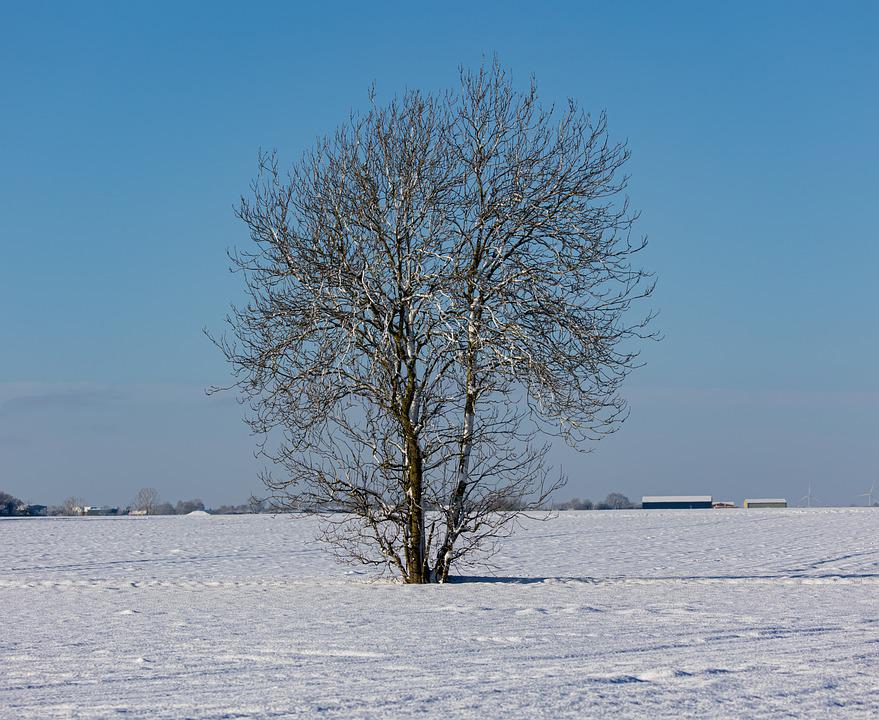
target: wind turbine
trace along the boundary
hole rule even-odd
[[[862,494],[857,497],[867,497],[867,506],[872,508],[873,504],[873,496],[876,491],[876,481],[874,480],[868,492]]]
[[[801,504],[806,500],[806,506],[810,508],[812,507],[812,502],[813,498],[812,491],[812,483],[810,480],[808,488],[808,493],[800,499],[799,503]]]

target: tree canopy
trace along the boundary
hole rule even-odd
[[[263,475],[277,507],[324,510],[324,536],[342,557],[386,565],[408,582],[445,581],[454,563],[506,535],[518,513],[538,508],[562,481],[547,465],[547,436],[555,434],[579,449],[617,428],[628,412],[619,386],[638,360],[638,340],[649,336],[649,314],[631,318],[631,305],[652,293],[651,276],[631,263],[646,241],[630,236],[635,217],[624,195],[627,146],[609,140],[605,115],[589,116],[572,101],[561,110],[541,106],[535,85],[517,92],[506,72],[496,63],[473,72],[462,71],[458,90],[432,95],[411,91],[381,107],[374,98],[367,113],[354,116],[283,172],[276,152],[260,155],[259,175],[236,211],[249,230],[252,245],[231,255],[234,268],[243,274],[248,301],[228,316],[229,333],[215,340],[230,362],[263,453],[280,471]]]

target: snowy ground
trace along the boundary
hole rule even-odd
[[[565,512],[553,520],[529,523],[494,560],[495,569],[454,585],[413,587],[379,582],[335,563],[311,542],[314,522],[269,516],[10,520],[0,522],[0,718],[110,717],[183,718],[296,717],[351,718],[435,717],[439,718],[682,717],[876,717],[879,713],[879,512],[866,509]]]

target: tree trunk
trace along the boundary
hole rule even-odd
[[[469,482],[469,463],[472,446],[472,434],[475,415],[475,402],[473,394],[468,393],[465,410],[464,425],[462,436],[458,466],[456,472],[456,481],[450,501],[450,507],[447,515],[446,532],[443,542],[438,551],[435,563],[436,578],[438,582],[443,583],[447,581],[453,554],[454,544],[461,531],[460,526],[464,511],[463,502]]]
[[[471,305],[468,327],[468,339],[467,382],[462,433],[460,442],[458,463],[455,482],[446,519],[446,533],[435,560],[436,581],[443,583],[447,581],[453,554],[454,545],[461,530],[461,522],[464,510],[463,504],[470,478],[470,459],[472,448],[476,406],[476,322],[480,314],[479,310]]]
[[[412,584],[423,584],[431,581],[431,574],[425,550],[425,523],[423,503],[423,461],[417,437],[410,433],[406,439],[406,485],[408,524],[405,552],[406,558],[406,582]]]

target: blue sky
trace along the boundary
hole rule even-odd
[[[167,499],[200,497],[208,503],[239,502],[259,489],[249,438],[233,398],[205,398],[202,388],[228,379],[225,363],[200,332],[204,325],[219,330],[226,307],[241,290],[226,268],[225,248],[248,241],[231,208],[254,174],[258,148],[276,148],[288,160],[364,104],[371,83],[385,99],[411,86],[429,90],[453,86],[459,64],[473,66],[495,51],[522,84],[534,73],[546,102],[576,98],[586,109],[608,111],[611,135],[630,141],[630,196],[652,245],[643,259],[660,279],[654,302],[665,341],[645,348],[646,367],[629,379],[632,418],[621,431],[584,456],[561,448],[555,455],[572,479],[564,495],[598,498],[615,489],[629,494],[703,492],[738,500],[747,495],[801,497],[810,483],[823,502],[850,505],[879,475],[875,436],[879,425],[876,198],[879,185],[878,5],[869,2],[813,3],[445,3],[421,10],[408,3],[315,5],[309,9],[286,3],[0,3],[0,489],[48,503],[73,493],[93,502],[126,503],[142,485],[156,486]]]

